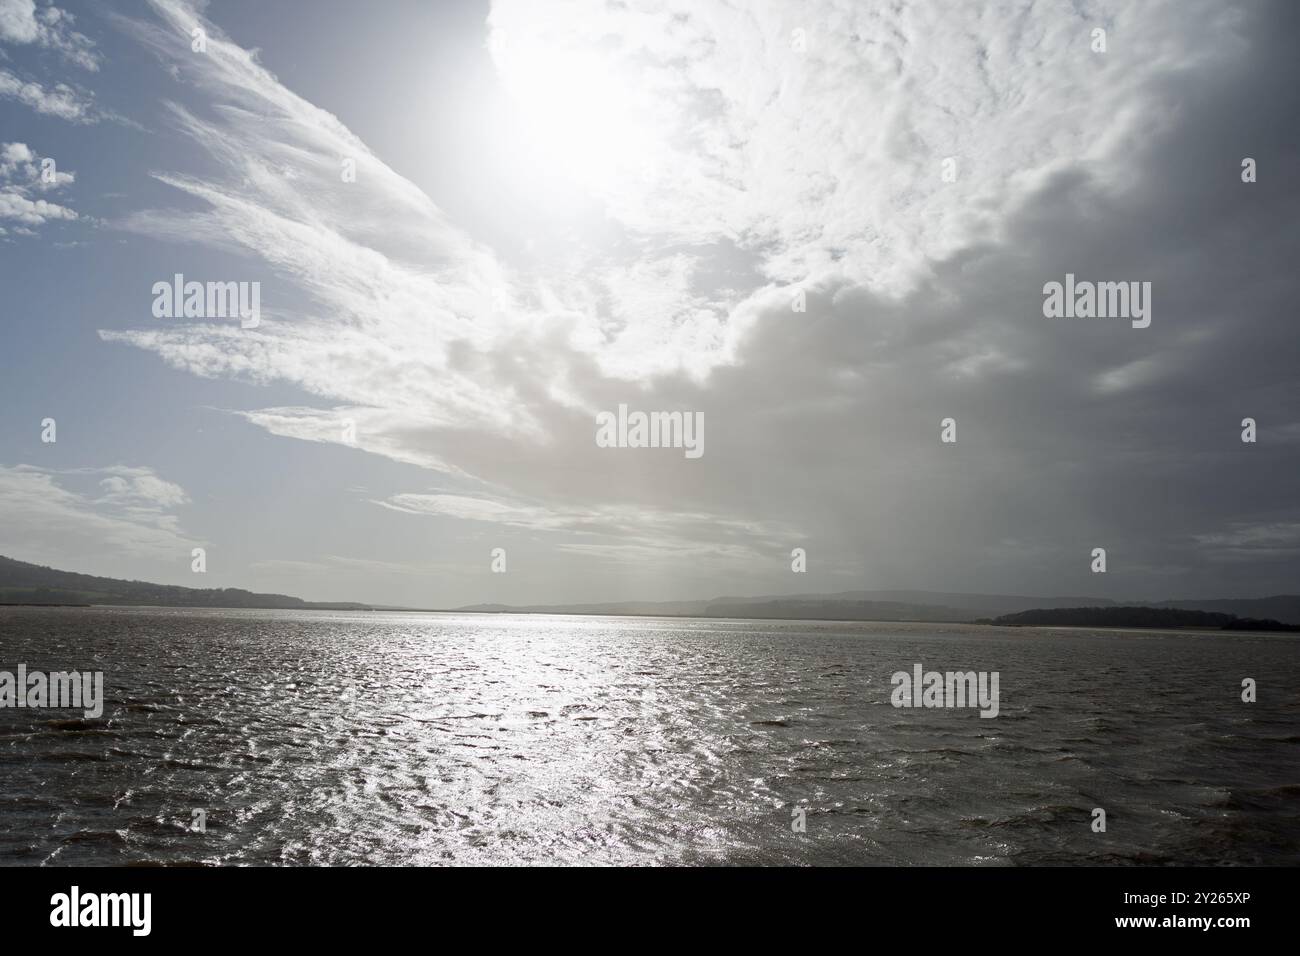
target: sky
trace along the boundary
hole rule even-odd
[[[751,2],[253,2],[0,0],[0,554],[74,571],[201,587],[230,587],[408,606],[676,599],[899,588],[1152,600],[1266,595],[1300,591],[1300,349],[1295,308],[1300,241],[1299,6],[1285,2]],[[703,423],[700,455],[675,447],[602,447],[596,421],[619,410],[681,413]],[[1069,277],[1147,289],[1148,318],[1047,315],[1046,288]],[[258,284],[258,318],[158,313],[155,284],[186,281]]]

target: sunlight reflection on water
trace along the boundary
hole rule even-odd
[[[1267,635],[1052,633],[966,626],[420,614],[110,609],[9,609],[0,611],[0,668],[103,669],[108,700],[101,721],[69,720],[69,713],[0,710],[0,863],[210,862],[214,863],[903,863],[1300,862],[1296,722],[1300,671],[1293,638]],[[897,710],[889,706],[890,674],[918,662],[935,667],[1001,671],[1001,717],[982,721],[974,710]],[[1235,689],[1244,675],[1263,678],[1259,704],[1241,705]],[[1090,810],[1108,808],[1109,832],[1091,833]],[[807,834],[790,830],[794,807],[807,810]],[[207,810],[207,832],[188,830],[196,807]]]

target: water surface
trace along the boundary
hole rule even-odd
[[[1300,864],[1300,643],[1284,635],[1009,629],[956,625],[224,610],[0,608],[0,669],[103,670],[107,703],[98,721],[69,711],[0,710],[0,864],[165,863],[244,864]],[[982,720],[977,711],[891,708],[890,674],[919,662],[928,669],[1000,671],[1000,716]],[[1258,680],[1259,702],[1240,702],[1242,677]],[[1107,833],[1091,831],[1094,807],[1107,810]],[[792,833],[793,809],[803,808],[807,833]],[[206,811],[206,833],[191,830],[194,809]]]

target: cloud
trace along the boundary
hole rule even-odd
[[[340,580],[342,586],[346,586],[346,574],[359,572],[380,574],[386,576],[394,575],[424,577],[432,575],[463,575],[467,573],[466,568],[459,564],[425,562],[408,564],[335,555],[325,555],[319,560],[312,561],[293,559],[268,559],[251,563],[248,570],[254,571],[311,578],[324,574],[337,574],[342,571],[344,575]]]
[[[1284,28],[1295,20],[1285,5],[1196,4],[872,7],[745,5],[666,3],[652,9],[574,1],[542,17],[530,3],[497,3],[489,18],[491,50],[506,91],[545,122],[505,125],[524,160],[572,160],[613,229],[608,243],[581,236],[538,266],[497,255],[368,149],[332,115],[297,96],[188,4],[154,0],[162,24],[130,23],[129,30],[215,105],[168,108],[172,123],[200,146],[212,169],[160,171],[158,178],[203,208],[145,210],[119,223],[125,229],[244,253],[283,280],[258,329],[191,321],[100,332],[196,374],[296,385],[304,402],[240,413],[272,434],[344,445],[439,472],[453,490],[382,497],[385,508],[555,537],[570,554],[735,552],[737,567],[787,575],[789,545],[808,543],[811,568],[840,569],[881,585],[1129,593],[1176,579],[1254,590],[1263,579],[1214,576],[1182,530],[1193,513],[1209,528],[1297,519],[1284,477],[1297,466],[1295,441],[1242,448],[1235,422],[1254,413],[1265,436],[1297,434],[1289,286],[1278,286],[1300,250],[1296,194],[1279,178],[1245,187],[1238,177],[1241,155],[1262,155],[1279,172],[1298,158],[1274,120],[1298,104]],[[653,449],[597,449],[593,414],[625,402],[632,408],[700,411],[708,418],[709,450],[697,463]],[[1041,287],[1065,276],[1153,282],[1153,326],[1044,319]],[[174,40],[197,24],[209,31],[208,55],[186,56]],[[1224,498],[1225,475],[1248,484],[1249,515]],[[1112,574],[1091,577],[1086,556],[1095,545],[1109,548]],[[938,442],[939,421],[957,417],[957,445]],[[1111,35],[1106,54],[1088,47],[1096,25]],[[956,159],[956,182],[942,179],[944,158]],[[355,183],[340,177],[341,161],[356,161]],[[806,294],[806,311],[790,307],[796,286]]]
[[[93,105],[90,95],[76,90],[62,82],[47,88],[36,82],[23,80],[7,69],[0,69],[0,96],[16,99],[40,113],[77,123],[93,123],[98,121],[99,116]]]
[[[1212,560],[1243,561],[1264,561],[1275,562],[1280,558],[1294,558],[1300,555],[1300,522],[1284,522],[1267,523],[1233,522],[1223,530],[1194,535],[1193,539],[1197,545],[1205,550]]]
[[[58,170],[52,165],[46,167],[50,172],[43,176],[42,161],[25,143],[0,143],[0,220],[14,220],[27,226],[40,226],[51,220],[73,220],[78,218],[76,212],[65,206],[42,199],[32,199],[30,194],[61,188],[75,181],[75,174]]]
[[[25,465],[0,466],[0,553],[23,559],[69,567],[84,567],[91,563],[130,558],[173,563],[187,560],[195,542],[181,530],[175,508],[189,501],[182,489],[145,467],[116,466],[58,471]],[[67,485],[98,478],[98,486],[81,490]]]
[[[77,219],[76,213],[69,208],[43,200],[30,200],[15,191],[0,192],[0,219],[13,219],[29,225],[41,225],[52,219]]]
[[[105,494],[97,502],[124,509],[145,512],[160,512],[189,502],[188,496],[180,486],[159,477],[150,468],[118,466],[112,466],[98,471],[109,475],[99,482]]]
[[[14,184],[28,189],[47,190],[57,189],[75,182],[75,174],[62,170],[58,170],[54,164],[50,163],[48,175],[42,176],[42,165],[47,158],[38,156],[30,147],[23,143],[0,143],[0,179],[8,184]]]
[[[34,0],[0,0],[0,41],[24,45],[36,44],[41,47],[55,50],[67,60],[84,69],[94,71],[99,69],[101,58],[95,50],[95,44],[87,37],[73,28],[75,17],[48,2],[38,7]]]
[[[759,255],[762,275],[784,285],[842,280],[890,293],[905,291],[926,275],[932,263],[976,242],[996,237],[1004,219],[1051,176],[1064,169],[1084,167],[1104,185],[1121,185],[1127,177],[1126,149],[1133,136],[1165,124],[1153,87],[1189,69],[1211,69],[1241,54],[1240,12],[1227,4],[1197,3],[1180,18],[1166,4],[996,5],[991,9],[922,3],[886,5],[764,2],[740,5],[673,0],[653,7],[573,0],[544,8],[527,0],[497,0],[489,16],[489,47],[506,89],[529,113],[538,114],[602,161],[586,178],[609,214],[647,243],[706,245],[729,239]],[[1107,27],[1114,37],[1105,54],[1091,52],[1091,30]],[[944,182],[943,161],[954,160],[957,182]],[[627,152],[600,143],[607,138],[629,143]]]
[[[650,511],[633,506],[574,509],[566,510],[502,499],[439,493],[429,494],[403,493],[374,503],[402,513],[443,517],[553,534],[557,549],[646,561],[680,560],[688,556],[696,560],[709,557],[737,560],[770,560],[790,538],[790,531],[756,522],[735,521],[709,514]]]

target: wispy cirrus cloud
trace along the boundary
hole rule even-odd
[[[712,557],[734,560],[771,560],[793,536],[791,530],[768,523],[722,519],[712,514],[659,511],[647,512],[632,506],[565,509],[504,499],[441,493],[404,493],[374,502],[384,507],[409,514],[447,517],[465,521],[488,523],[513,528],[551,533],[558,538],[556,548],[587,553],[621,553],[627,556],[653,560]]]
[[[177,564],[187,560],[191,548],[197,543],[182,530],[175,508],[189,501],[185,491],[147,467],[118,465],[58,471],[26,465],[0,466],[0,553],[26,560],[82,567],[89,563],[110,561],[116,556]],[[74,486],[79,483],[94,483],[80,489]]]

